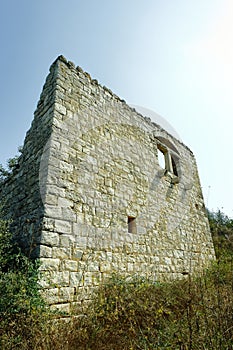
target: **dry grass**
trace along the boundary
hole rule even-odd
[[[220,214],[213,216],[210,221],[217,250],[218,261],[210,269],[197,278],[189,276],[184,280],[161,284],[155,284],[145,279],[135,278],[128,279],[117,276],[113,276],[106,285],[100,286],[92,302],[87,309],[85,315],[71,318],[67,321],[58,321],[58,315],[51,314],[39,297],[36,282],[37,272],[31,264],[21,256],[21,267],[19,272],[15,267],[20,255],[18,249],[9,255],[10,241],[6,240],[6,227],[0,222],[0,348],[4,350],[96,350],[148,350],[152,349],[189,350],[228,350],[233,349],[233,262],[232,258],[233,246],[233,221]]]
[[[86,316],[71,319],[67,322],[51,321],[51,316],[39,314],[29,315],[25,318],[18,314],[16,320],[6,324],[1,320],[2,336],[2,349],[35,349],[39,350],[50,349],[56,350],[91,349],[99,350],[148,349],[233,349],[233,301],[232,270],[230,264],[225,262],[214,267],[199,279],[194,280],[188,279],[167,284],[153,284],[148,281],[139,279],[129,280],[114,276],[107,285],[100,287],[92,304],[89,305]]]

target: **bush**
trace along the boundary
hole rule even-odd
[[[103,350],[170,349],[193,350],[216,349],[227,350],[232,349],[233,331],[233,322],[232,318],[233,310],[232,276],[227,266],[215,265],[200,278],[196,279],[189,278],[164,284],[155,284],[143,279],[128,279],[117,276],[113,276],[109,282],[99,288],[94,299],[86,310],[86,314],[76,318],[72,318],[67,322],[57,322],[47,330],[47,340],[40,349],[73,350]]]
[[[20,154],[22,153],[24,147],[20,146],[18,148],[18,154],[17,154],[13,157],[7,160],[7,162],[6,166],[2,166],[4,165],[0,164],[0,184],[1,184],[7,180],[13,171],[19,167]]]
[[[14,240],[9,230],[9,222],[0,218],[0,347],[3,349],[32,349],[31,343],[36,333],[40,332],[43,324],[42,320],[45,314],[45,305],[40,295],[37,282],[38,278],[37,271],[37,264],[24,255],[18,245]]]
[[[216,212],[207,211],[212,235],[214,243],[217,258],[219,258],[225,256],[232,257],[233,249],[233,219],[231,219],[221,211],[217,210]]]
[[[37,265],[23,255],[20,249],[14,241],[8,229],[8,224],[4,221],[0,221],[0,327],[1,341],[0,345],[1,349],[45,350],[49,349],[60,350],[134,350],[139,349],[146,350],[155,349],[194,350],[217,349],[226,350],[233,349],[233,287],[232,246],[228,240],[232,234],[232,221],[220,213],[211,217],[211,229],[217,242],[221,238],[218,248],[218,258],[211,268],[198,277],[188,276],[184,279],[167,283],[153,283],[149,280],[138,278],[125,278],[121,276],[114,275],[106,284],[99,287],[83,315],[74,316],[64,320],[53,319],[41,300],[37,284]]]
[[[81,336],[75,341],[78,349],[139,349],[230,349],[232,345],[232,317],[233,311],[232,280],[228,280],[223,284],[218,280],[215,268],[195,281],[190,278],[161,285],[142,280],[127,280],[114,277],[110,282],[99,290],[94,303],[90,305],[86,319],[76,325],[77,329],[82,328]],[[75,346],[70,348],[75,349]]]

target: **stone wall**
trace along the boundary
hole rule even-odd
[[[40,238],[43,222],[44,209],[41,197],[41,192],[39,180],[39,176],[41,157],[44,152],[44,147],[49,139],[52,132],[52,128],[54,108],[56,84],[56,66],[52,65],[50,73],[47,78],[36,109],[30,130],[27,132],[22,151],[18,164],[11,175],[7,180],[0,188],[0,201],[5,205],[5,212],[10,219],[13,219],[12,228],[19,237],[20,242],[28,252],[28,254],[38,256],[38,245]]]
[[[184,274],[195,272],[205,267],[214,256],[213,246],[208,224],[195,160],[191,151],[184,145],[160,127],[138,113],[108,89],[101,86],[86,73],[61,56],[52,65],[40,99],[32,126],[27,135],[19,168],[4,187],[4,194],[11,212],[17,207],[15,214],[16,227],[23,227],[24,236],[34,255],[40,257],[41,284],[44,295],[50,304],[70,312],[70,307],[88,299],[92,289],[101,283],[114,271],[124,275],[146,276],[154,280],[161,280],[180,277]],[[158,150],[162,152],[166,164],[164,168],[159,165]],[[14,192],[12,196],[6,194]]]

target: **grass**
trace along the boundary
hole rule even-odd
[[[89,306],[85,315],[60,322],[53,319],[52,315],[44,314],[37,309],[26,315],[18,313],[10,320],[1,320],[1,341],[2,349],[35,349],[39,350],[50,349],[65,350],[81,349],[116,350],[150,349],[233,349],[233,290],[232,269],[228,261],[217,264],[200,277],[196,279],[188,278],[184,280],[163,284],[153,284],[146,280],[140,279],[127,279],[117,276],[113,276],[109,283],[99,288],[93,301]]]
[[[73,322],[73,336],[67,349],[104,349],[108,350],[121,349],[232,349],[233,331],[232,314],[233,316],[232,278],[231,273],[227,266],[221,266],[221,279],[219,273],[219,266],[215,266],[199,279],[193,280],[189,279],[161,285],[152,284],[148,281],[138,279],[132,280],[123,279],[114,276],[108,284],[100,288],[93,303],[89,306],[87,317]]]
[[[14,248],[15,253],[10,249],[11,257],[8,253],[10,246],[10,241],[0,240],[1,255],[0,262],[2,269],[0,273],[0,348],[6,350],[12,349],[33,350],[132,350],[140,349],[145,350],[153,349],[188,350],[228,350],[233,349],[233,267],[231,238],[232,228],[232,222],[227,221],[227,235],[214,231],[214,239],[218,258],[211,268],[198,277],[188,276],[184,279],[166,283],[153,283],[148,280],[140,278],[124,278],[114,274],[105,285],[101,285],[83,315],[60,321],[57,314],[52,314],[39,297],[36,282],[36,269],[29,261],[20,255],[19,249]],[[14,268],[21,260],[21,271]],[[7,228],[2,223],[3,231]],[[17,256],[16,261],[12,256]]]

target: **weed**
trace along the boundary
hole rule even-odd
[[[99,287],[83,315],[73,316],[65,321],[59,320],[50,313],[40,299],[37,284],[37,267],[24,256],[12,240],[6,222],[0,221],[0,325],[1,349],[45,350],[49,349],[62,350],[127,350],[149,350],[153,349],[186,350],[228,350],[233,349],[233,285],[232,250],[231,239],[233,232],[232,222],[219,214],[212,217],[211,226],[217,248],[217,259],[209,269],[197,277],[189,275],[184,279],[167,283],[153,283],[149,280],[137,277],[127,278],[114,274],[107,283]]]

